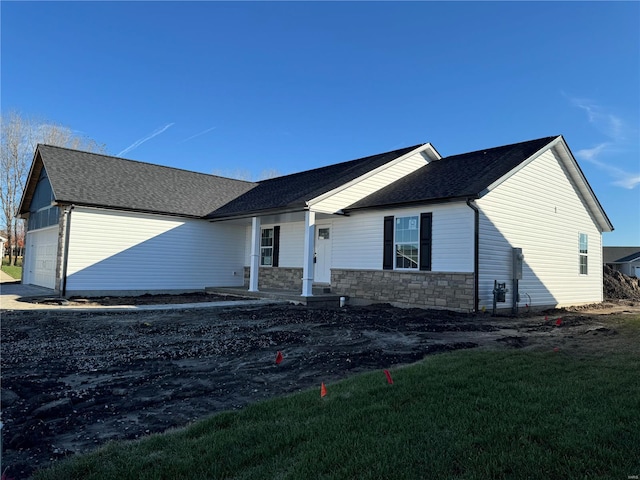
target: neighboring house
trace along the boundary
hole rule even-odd
[[[4,260],[5,252],[5,242],[9,241],[8,240],[8,239],[2,236],[0,236],[0,263]]]
[[[615,270],[629,276],[640,278],[640,247],[603,247],[603,261],[605,265],[608,265]]]
[[[65,295],[199,290],[208,287],[246,287],[250,292],[262,289],[295,289],[305,298],[313,295],[313,285],[322,285],[349,299],[461,310],[491,308],[495,281],[507,284],[505,308],[516,302],[536,307],[602,302],[602,234],[613,228],[562,136],[555,136],[443,158],[429,143],[258,182],[251,183],[39,144],[20,207],[21,216],[28,218],[27,248],[23,282],[50,287]],[[520,254],[521,275],[513,268],[515,247]]]

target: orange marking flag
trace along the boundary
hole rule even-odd
[[[327,390],[324,383],[322,383],[321,386],[321,390],[320,394],[321,398],[325,397],[327,394]]]
[[[388,384],[393,384],[393,380],[389,371],[390,370],[383,370],[387,379]]]

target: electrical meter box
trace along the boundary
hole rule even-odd
[[[493,292],[494,298],[494,304],[500,302],[498,303],[502,303],[506,302],[506,294],[507,290],[506,287],[506,283],[497,283],[497,281],[494,281],[494,288]]]
[[[524,256],[522,252],[522,248],[512,248],[512,259],[513,279],[518,280],[522,279],[523,262]]]

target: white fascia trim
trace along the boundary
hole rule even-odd
[[[427,164],[431,161],[440,159],[440,156],[430,143],[427,143],[377,168],[326,193],[307,201],[306,204],[309,209],[312,209],[313,205],[326,199],[382,171],[405,160],[406,159],[418,153],[424,152],[428,159],[425,164]],[[325,213],[335,213],[333,212],[322,212]]]
[[[580,193],[584,201],[588,207],[591,215],[600,228],[602,232],[612,232],[614,229],[583,173],[565,141],[561,135],[558,141],[553,141],[553,146],[561,159],[574,184]]]

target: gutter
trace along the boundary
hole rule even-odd
[[[471,198],[467,198],[466,203],[474,212],[474,312],[478,313],[479,301],[479,210],[476,205],[472,203],[475,200]]]
[[[66,217],[66,222],[64,242],[65,242],[64,248],[63,259],[62,280],[61,297],[66,297],[67,277],[68,261],[69,245],[69,241],[71,221],[71,214],[76,205],[71,204],[65,212]]]
[[[396,208],[413,207],[423,205],[443,204],[472,200],[479,197],[457,196],[453,197],[447,197],[427,199],[421,199],[409,201],[404,201],[359,207],[348,207],[343,209],[346,215],[352,212],[363,210],[386,210],[392,208]]]
[[[244,213],[231,214],[227,215],[206,216],[202,218],[212,223],[233,220],[245,219],[250,218],[281,214],[304,212],[309,209],[305,206],[301,205],[294,207],[274,208],[262,210],[257,210]]]

